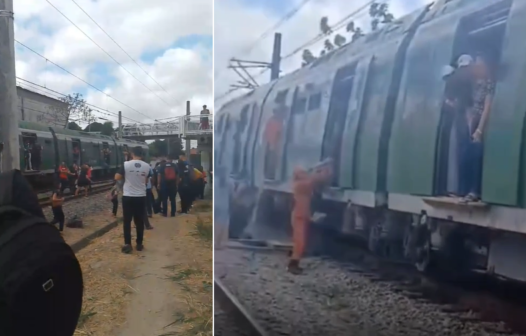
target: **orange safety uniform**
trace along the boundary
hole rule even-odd
[[[66,166],[61,165],[59,168],[59,178],[62,180],[68,180],[68,176],[70,171],[69,170]]]
[[[293,230],[293,249],[291,259],[294,260],[299,261],[304,254],[307,237],[307,231],[311,218],[311,202],[314,191],[317,187],[330,179],[331,171],[327,166],[312,173],[300,168],[295,168],[293,176],[293,190],[294,204],[291,217],[291,221]]]
[[[281,120],[279,120],[277,116],[272,116],[268,121],[266,126],[265,133],[265,139],[268,144],[271,151],[277,151],[281,137],[282,129],[283,125]]]

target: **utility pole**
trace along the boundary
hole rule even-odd
[[[271,64],[270,62],[271,75],[270,80],[272,81],[279,78],[280,71],[281,51],[281,43],[282,37],[281,33],[275,33],[274,38],[273,50]]]
[[[118,138],[121,139],[122,139],[122,113],[120,110],[118,113]]]
[[[282,37],[281,33],[275,33],[274,38],[272,57],[271,63],[266,62],[242,60],[234,58],[231,59],[228,68],[234,70],[241,80],[231,86],[230,92],[239,89],[253,89],[259,86],[258,82],[255,79],[246,69],[256,68],[265,69],[260,74],[269,69],[271,69],[271,80],[279,79],[280,70]]]
[[[191,142],[185,135],[185,154],[189,163],[190,160],[190,150]],[[186,116],[190,116],[191,111],[190,110],[190,101],[187,101],[186,104]],[[187,127],[187,123],[189,123],[189,118],[187,118],[188,120],[184,122],[184,127]]]
[[[0,103],[0,172],[4,172],[15,169],[20,169],[20,155],[19,130],[18,120],[15,64],[14,41],[14,23],[13,0],[0,0]]]

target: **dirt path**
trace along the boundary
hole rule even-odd
[[[122,241],[122,225],[97,240],[78,254],[83,270],[86,283],[84,308],[76,335],[157,336],[180,335],[212,335],[212,216],[210,203],[204,202],[196,204],[194,214],[172,218],[154,217],[151,222],[155,229],[145,233],[144,251],[126,255],[119,252]]]

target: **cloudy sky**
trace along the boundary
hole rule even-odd
[[[192,100],[193,113],[198,113],[203,104],[213,106],[212,67],[212,53],[213,11],[211,0],[103,0],[15,0],[15,39],[22,43],[113,97],[137,111],[122,105],[61,70],[16,42],[16,76],[64,94],[81,93],[89,103],[116,113],[122,110],[125,122],[145,122],[184,114],[186,100]],[[52,6],[57,8],[113,57],[117,62],[109,57]],[[23,81],[16,81],[26,88],[52,96],[56,94]],[[91,16],[140,66],[130,59],[83,11]],[[94,114],[113,121],[118,120],[114,115],[101,113]],[[152,78],[146,75],[142,67]],[[126,70],[119,66],[118,61]]]
[[[228,60],[233,57],[244,60],[265,61],[270,61],[273,41],[273,33],[254,47],[253,42],[269,28],[273,26],[286,14],[305,0],[215,0],[214,57],[215,97],[217,108],[236,94],[222,98],[230,85],[240,80],[233,70],[227,70]],[[286,56],[297,48],[313,38],[319,33],[319,22],[322,16],[329,17],[329,24],[337,22],[369,2],[368,0],[310,0],[295,15],[277,30],[282,33],[282,56]],[[383,0],[380,2],[388,2],[392,13],[397,17],[410,12],[427,4],[430,0]],[[282,71],[286,73],[296,69],[301,66],[301,52],[282,62]],[[367,17],[367,10],[354,16],[355,21],[365,28],[369,22],[364,22]],[[309,48],[317,56],[323,46],[323,39]],[[261,84],[269,81],[270,70],[256,79]],[[251,74],[258,74],[262,70],[253,70]],[[344,26],[342,35],[346,31]]]

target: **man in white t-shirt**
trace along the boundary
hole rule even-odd
[[[116,181],[124,179],[122,203],[123,215],[123,227],[125,244],[122,249],[123,253],[132,253],[131,238],[131,222],[133,218],[135,224],[137,233],[136,246],[136,251],[142,251],[143,247],[144,221],[146,214],[146,187],[150,174],[150,165],[142,160],[143,154],[143,149],[138,146],[133,149],[131,155],[131,160],[124,162],[119,171],[115,176]]]

